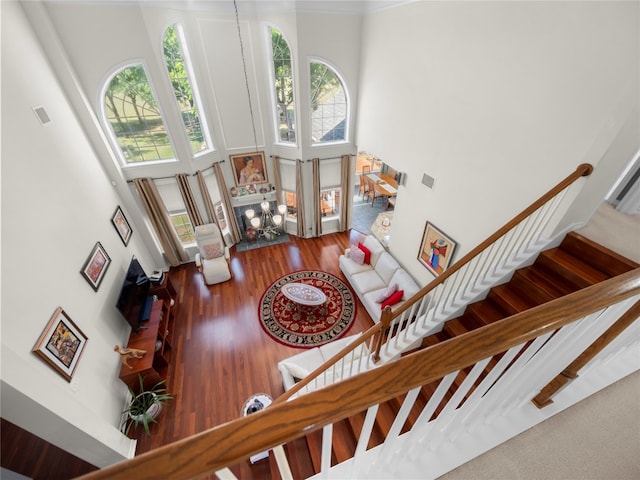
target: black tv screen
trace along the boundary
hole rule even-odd
[[[116,305],[116,307],[135,332],[139,331],[145,321],[149,320],[149,316],[152,300],[149,294],[150,285],[150,281],[137,259],[133,256],[124,279]]]

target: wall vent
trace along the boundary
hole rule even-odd
[[[427,187],[432,189],[434,185],[435,181],[435,178],[430,176],[426,174],[423,174],[422,183],[427,186]]]
[[[47,112],[43,106],[39,106],[37,107],[33,107],[33,110],[36,115],[43,126],[50,124],[52,121]]]

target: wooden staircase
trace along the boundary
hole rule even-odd
[[[576,233],[569,233],[558,247],[542,252],[533,264],[516,271],[508,282],[491,289],[485,299],[468,305],[462,316],[445,322],[442,331],[424,338],[421,348],[425,348],[490,324],[499,320],[637,268],[638,264]],[[337,423],[333,427],[332,466],[352,457],[355,451],[357,441],[364,422],[364,412]],[[389,431],[403,400],[401,396],[380,405],[369,444],[368,449],[381,444]],[[436,384],[423,386],[402,430],[407,431],[416,420],[420,411],[435,390]],[[314,472],[320,472],[321,446],[321,431],[317,430],[306,436],[307,443]],[[464,379],[467,372],[461,371],[453,383],[445,401],[449,399]],[[487,366],[486,371],[480,379],[497,363],[499,357],[494,357]],[[306,478],[309,474],[293,471],[294,478]]]

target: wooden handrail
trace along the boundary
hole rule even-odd
[[[564,385],[578,377],[578,371],[582,368],[616,338],[628,327],[640,317],[640,301],[638,301],[621,317],[599,337],[580,355],[540,391],[532,401],[539,408],[543,408],[553,403],[552,396],[561,389]]]
[[[267,408],[248,417],[243,417],[141,455],[131,460],[82,476],[84,480],[110,479],[115,480],[168,478],[177,479],[192,478],[236,464],[254,454],[301,437],[328,424],[344,419],[369,407],[396,397],[416,387],[436,381],[451,373],[474,364],[486,357],[498,354],[546,333],[556,330],[587,315],[640,293],[640,268],[634,270],[571,294],[411,354],[309,394],[300,396],[287,402],[276,403]]]

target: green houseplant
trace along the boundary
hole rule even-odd
[[[149,423],[157,423],[156,418],[162,410],[162,406],[167,404],[167,402],[174,398],[167,391],[165,384],[165,380],[161,380],[150,388],[146,389],[144,383],[144,378],[139,374],[139,390],[137,394],[130,386],[131,401],[123,413],[127,414],[127,419],[125,425],[124,433],[128,434],[132,426],[137,429],[142,424],[147,435],[150,435]]]

